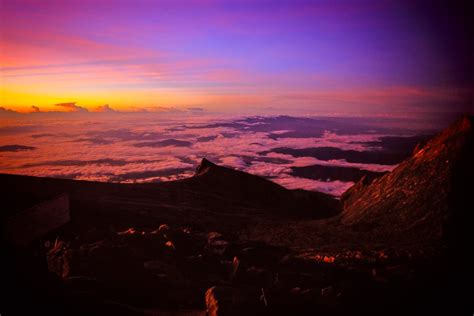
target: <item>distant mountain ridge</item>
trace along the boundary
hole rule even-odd
[[[336,199],[329,195],[323,193],[303,190],[289,190],[265,178],[229,168],[217,165],[204,158],[203,158],[193,177],[181,180],[182,182],[189,183],[198,187],[205,187],[221,195],[230,199],[246,202],[251,204],[262,205],[273,208],[277,211],[280,210],[287,214],[306,215],[313,217],[327,217],[337,214],[340,210],[340,204]]]

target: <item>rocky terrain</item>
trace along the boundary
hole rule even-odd
[[[5,246],[6,262],[2,277],[8,293],[3,295],[2,312],[22,315],[32,303],[40,311],[52,314],[187,315],[296,315],[305,314],[346,315],[374,313],[381,314],[427,314],[449,309],[450,314],[472,314],[470,260],[472,245],[470,234],[473,190],[467,183],[473,177],[473,118],[465,116],[422,146],[415,148],[412,155],[394,170],[379,177],[363,178],[338,200],[322,193],[287,189],[263,178],[215,165],[204,158],[194,177],[177,181],[152,184],[117,184],[9,175],[0,175],[0,186],[6,211],[2,213],[2,219],[32,203],[64,192],[70,196],[71,222],[42,238],[41,244],[46,260],[43,267],[35,250],[27,251]]]

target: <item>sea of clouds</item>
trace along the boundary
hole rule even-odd
[[[299,188],[324,192],[338,196],[354,183],[335,179],[313,179],[292,175],[292,168],[318,165],[326,167],[347,167],[376,172],[391,171],[396,165],[358,162],[349,162],[345,159],[320,159],[310,156],[297,157],[273,150],[277,148],[304,149],[311,148],[337,148],[345,152],[383,151],[377,144],[386,135],[413,135],[414,131],[390,127],[360,119],[355,124],[354,119],[295,117],[280,116],[230,117],[191,112],[178,114],[148,113],[124,113],[118,114],[90,113],[70,115],[29,114],[3,120],[0,129],[0,172],[5,173],[112,182],[156,182],[180,179],[192,176],[196,167],[204,157],[216,163],[268,178],[290,189]]]

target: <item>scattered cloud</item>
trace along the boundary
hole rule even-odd
[[[165,139],[165,140],[153,142],[143,142],[134,144],[135,147],[167,147],[171,146],[176,147],[188,147],[192,146],[192,143],[188,141],[179,140],[175,139]]]
[[[15,113],[19,113],[17,112],[3,107],[0,107],[0,111],[2,112]]]
[[[67,109],[72,112],[88,112],[88,110],[86,108],[79,106],[76,105],[76,102],[68,102],[64,103],[59,103],[54,105],[60,107]]]
[[[220,164],[226,166],[227,166],[241,170],[245,170],[248,166],[248,165],[241,157],[233,156],[228,156],[224,157],[221,157],[219,160]]]
[[[117,112],[117,111],[113,109],[107,104],[100,106],[95,109],[95,112],[108,113],[113,112],[111,113],[116,112]]]
[[[17,145],[2,145],[4,146],[0,146],[0,152],[12,152],[27,151],[36,149],[36,148],[31,146]]]
[[[353,182],[331,181],[321,181],[304,178],[289,176],[281,177],[272,180],[277,183],[289,189],[302,189],[321,192],[329,194],[335,196],[339,196],[343,193],[354,184]]]
[[[187,110],[191,112],[204,112],[205,110],[204,108],[200,107],[188,107]]]
[[[22,114],[18,112],[10,109],[8,109],[4,107],[0,107],[0,119],[3,118],[13,118],[17,117],[21,115]]]
[[[206,142],[214,140],[219,136],[215,135],[211,135],[209,136],[202,136],[197,138],[196,141],[201,142]]]

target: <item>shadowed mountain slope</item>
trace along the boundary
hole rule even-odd
[[[315,218],[323,218],[337,214],[340,210],[339,201],[326,194],[301,190],[289,190],[264,178],[228,168],[215,165],[204,158],[193,177],[177,181],[157,183],[131,184],[106,183],[0,174],[0,188],[6,210],[2,216],[62,193],[70,194],[74,216],[79,219],[100,221],[104,219],[117,225],[128,220],[133,224],[141,221],[154,223],[160,218],[175,221],[182,221],[195,224],[219,221],[235,223],[224,219],[228,217],[253,220],[252,216],[275,216]],[[136,216],[139,211],[141,216]]]
[[[218,193],[220,196],[228,199],[272,208],[274,212],[291,215],[306,215],[314,218],[319,217],[327,217],[339,213],[339,202],[329,195],[317,192],[302,190],[289,190],[267,179],[240,171],[217,165],[204,158],[198,167],[195,176],[191,178],[182,180],[182,182],[187,183],[202,190]]]

